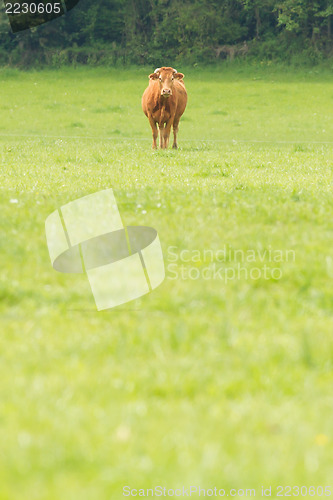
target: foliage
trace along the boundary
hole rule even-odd
[[[8,21],[2,6],[0,20],[0,59],[4,63],[24,65],[51,64],[55,61],[71,62],[71,57],[56,56],[72,49],[78,53],[78,60],[93,62],[96,49],[105,52],[95,61],[107,64],[116,61],[127,64],[154,64],[159,61],[198,63],[215,62],[219,59],[229,57],[232,51],[237,55],[260,57],[267,59],[273,58],[289,61],[297,54],[307,53],[310,45],[317,57],[331,55],[332,49],[331,31],[333,8],[333,0],[126,0],[81,0],[79,4],[65,16],[30,31],[14,35],[10,33]],[[245,41],[249,50],[244,51],[238,50]],[[280,50],[281,45],[287,46],[288,50]],[[85,56],[91,50],[91,55]],[[112,57],[107,56],[111,51]]]

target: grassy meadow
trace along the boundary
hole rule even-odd
[[[72,68],[40,71],[1,70],[0,133],[1,168],[0,311],[1,316],[0,411],[0,500],[110,500],[123,498],[123,486],[140,489],[157,486],[238,489],[270,487],[275,499],[277,486],[332,486],[333,457],[333,223],[332,173],[333,159],[333,82],[331,72],[267,67],[232,66],[212,69],[176,68],[184,73],[190,102],[180,125],[179,150],[152,151],[150,125],[141,110],[141,96],[153,68],[113,69]],[[114,309],[97,312],[86,276],[61,274],[51,268],[43,226],[48,215],[66,202],[112,186],[125,225],[148,225],[158,230],[165,258],[166,278],[160,287],[140,299]],[[229,280],[223,279],[223,270],[237,270],[239,264],[246,270]],[[275,270],[266,277],[249,274],[254,267],[261,271],[264,265]],[[222,270],[217,276],[203,274],[206,268]],[[220,262],[218,251],[227,247],[226,259]],[[244,262],[240,255],[256,255]]]

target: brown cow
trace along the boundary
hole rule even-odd
[[[157,123],[160,131],[160,140],[159,142],[160,148],[168,148],[171,126],[173,126],[173,131],[174,137],[173,148],[177,148],[177,136],[179,121],[186,108],[187,100],[187,95],[183,79],[185,75],[170,67],[156,68],[155,72],[149,75],[149,85],[144,92],[142,98],[142,107],[143,111],[148,118],[152,129],[153,141],[153,149],[157,148],[156,141],[158,134]]]

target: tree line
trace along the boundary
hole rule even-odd
[[[251,57],[263,60],[309,61],[314,62],[333,55],[332,30],[333,0],[99,0],[81,0],[74,9],[58,19],[36,28],[15,34],[11,33],[7,16],[2,7],[0,19],[0,63],[26,66],[39,64],[58,65],[69,63],[110,64],[155,64],[156,60],[168,63],[210,63],[225,59],[231,60],[238,57]]]

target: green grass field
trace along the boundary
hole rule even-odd
[[[0,287],[1,327],[0,500],[106,500],[123,498],[122,489],[126,484],[132,488],[199,486],[203,488],[256,488],[259,497],[262,485],[271,486],[274,499],[277,486],[330,486],[333,496],[333,373],[333,225],[332,176],[333,154],[333,82],[330,72],[234,67],[215,69],[183,69],[190,100],[180,127],[179,150],[152,151],[150,125],[141,110],[141,97],[151,68],[121,70],[80,68],[35,72],[1,71],[1,196]],[[44,230],[45,219],[52,211],[71,200],[112,186],[125,225],[147,225],[156,228],[165,254],[166,281],[151,294],[115,309],[97,313],[86,276],[59,274],[50,265]],[[203,269],[236,270],[239,263],[246,271],[232,279],[205,279]],[[276,270],[273,277],[244,276],[265,265]],[[217,261],[218,250],[229,248],[225,262]],[[255,254],[254,261],[239,259],[239,252]],[[269,256],[278,252],[283,256],[276,262]]]

